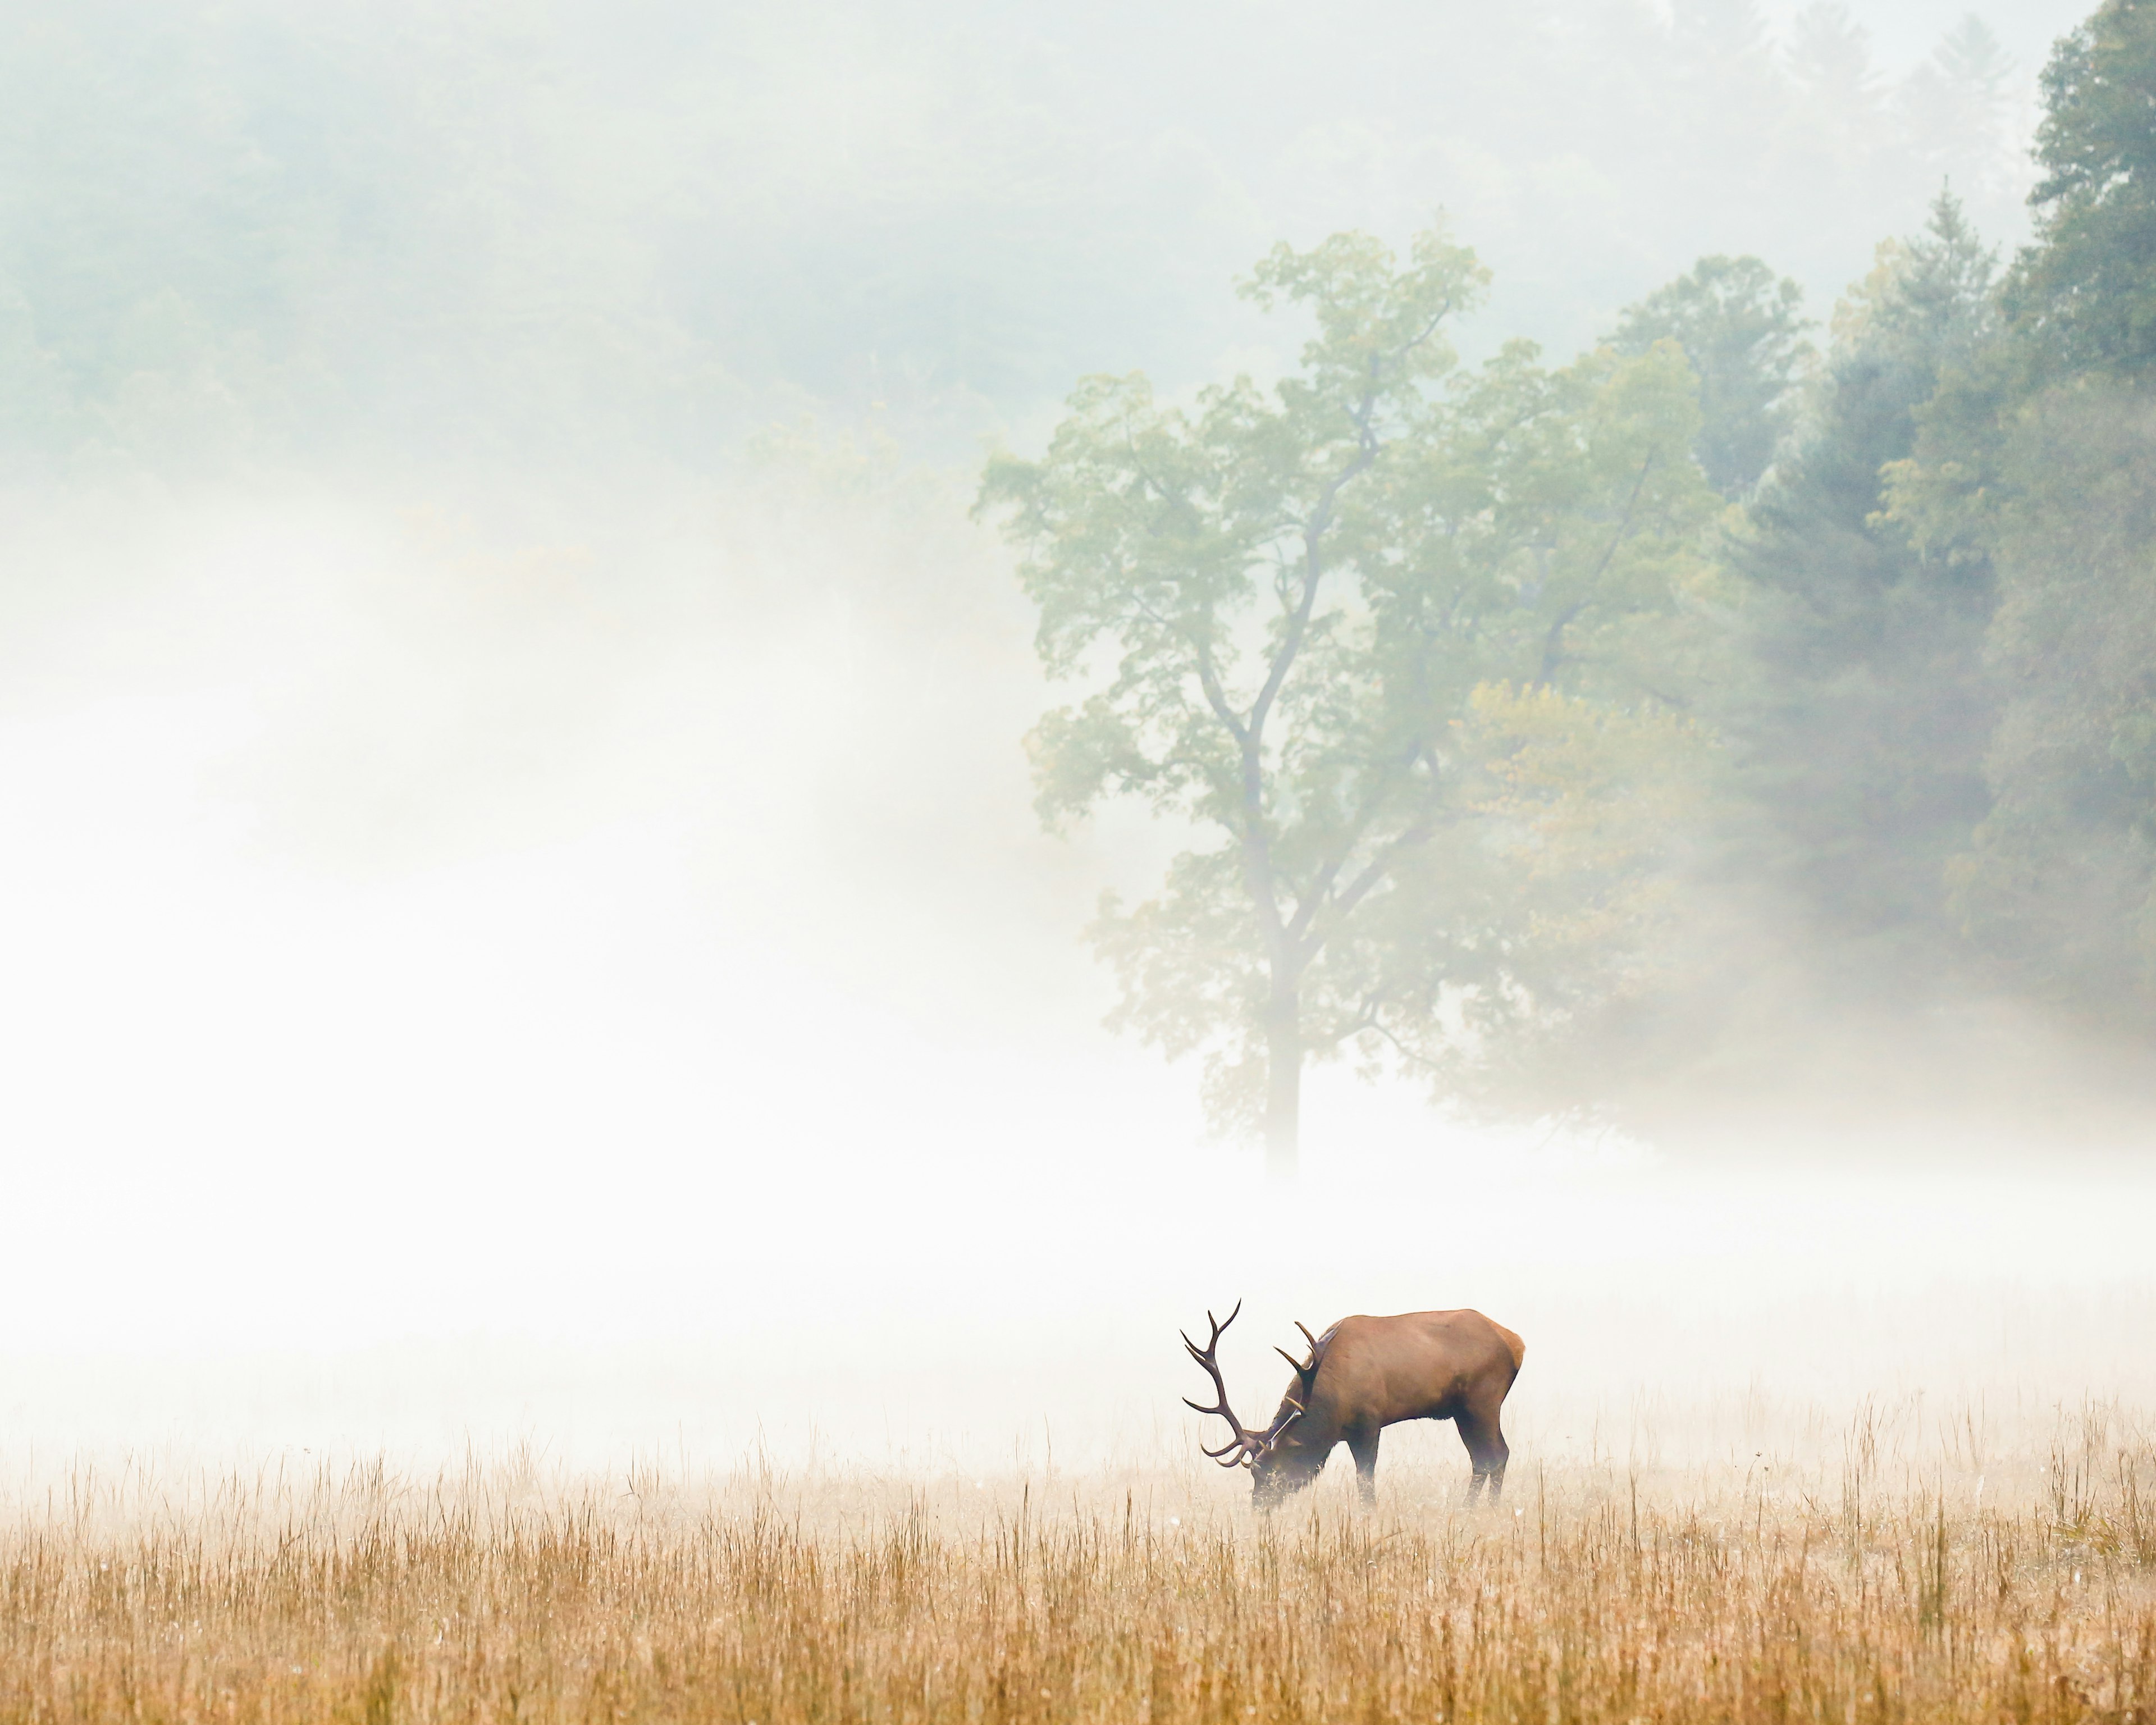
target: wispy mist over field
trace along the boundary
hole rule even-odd
[[[1023,737],[1052,704],[1009,548],[968,512],[990,445],[1037,454],[1081,374],[1147,367],[1167,397],[1291,366],[1302,332],[1232,299],[1229,284],[1273,243],[1363,227],[1400,243],[1439,210],[1496,276],[1460,347],[1476,364],[1522,335],[1565,361],[1704,254],[1758,253],[1798,285],[1823,351],[1832,303],[1950,178],[1988,244],[2024,239],[2037,64],[2080,6],[1997,6],[1977,37],[1956,8],[1743,8],[1636,6],[1096,8],[1059,22],[989,9],[404,7],[15,8],[1,97],[0,408],[7,577],[0,587],[0,1132],[13,1222],[0,1277],[0,1464],[28,1485],[77,1453],[450,1455],[529,1443],[578,1467],[661,1452],[1014,1470],[1180,1454],[1197,1430],[1174,1329],[1249,1296],[1229,1370],[1254,1405],[1278,1390],[1272,1343],[1350,1312],[1477,1306],[1528,1337],[1514,1444],[1552,1456],[1719,1453],[1753,1405],[1824,1444],[1866,1399],[2039,1410],[2109,1398],[2156,1404],[2138,1060],[1988,996],[1922,1009],[1790,973],[1803,1012],[1761,1015],[1621,1116],[1435,1112],[1419,1086],[1312,1069],[1299,1187],[1270,1190],[1248,1146],[1208,1134],[1194,1070],[1101,1029],[1116,988],[1079,938],[1104,890],[1144,895],[1188,834],[1124,805],[1061,837],[1041,831]],[[1444,1434],[1400,1445],[1435,1468],[1457,1465]],[[1803,1019],[1770,1080],[1759,1051]]]
[[[1749,1394],[1826,1420],[1875,1395],[2046,1400],[2147,1394],[2146,1177],[2071,1161],[2022,1127],[1992,1136],[1953,1108],[1843,1136],[1700,1128],[1680,1155],[1585,1127],[1456,1125],[1334,1067],[1316,1079],[1302,1189],[1269,1193],[1244,1148],[1206,1137],[1186,1074],[1097,1029],[1108,991],[1068,931],[1097,883],[1151,862],[1142,829],[1040,838],[1009,733],[1028,716],[1023,620],[978,546],[952,526],[890,543],[891,492],[850,468],[858,514],[810,506],[778,481],[685,495],[618,539],[485,552],[472,521],[363,511],[338,498],[187,500],[46,515],[36,545],[75,578],[65,603],[18,594],[6,738],[12,1175],[23,1226],[4,1271],[10,1455],[26,1479],[75,1452],[252,1453],[281,1445],[418,1457],[530,1442],[564,1464],[662,1450],[991,1466],[1156,1455],[1187,1440],[1177,1327],[1250,1296],[1231,1369],[1254,1402],[1275,1389],[1270,1341],[1349,1311],[1472,1303],[1531,1337],[1514,1424],[1553,1451],[1643,1419],[1678,1453],[1700,1440],[1683,1409]]]

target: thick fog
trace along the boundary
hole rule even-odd
[[[13,1203],[0,1281],[0,1454],[19,1481],[83,1453],[458,1455],[525,1442],[577,1465],[765,1453],[968,1468],[1183,1453],[1195,1386],[1174,1332],[1247,1296],[1230,1381],[1254,1408],[1278,1393],[1271,1343],[1350,1312],[1474,1305],[1527,1336],[1515,1445],[1577,1454],[1733,1394],[1830,1409],[1894,1395],[2034,1408],[2153,1394],[2141,1095],[2054,1021],[1989,1001],[1910,1024],[1807,976],[1786,1065],[1691,1070],[1623,1119],[1447,1113],[1417,1086],[1312,1068],[1299,1184],[1269,1189],[1250,1146],[1208,1132],[1195,1070],[1102,1028],[1116,986],[1080,938],[1103,889],[1147,892],[1183,835],[1128,805],[1058,837],[1041,830],[1021,738],[1051,704],[1008,548],[967,513],[990,448],[1037,453],[1081,375],[1144,367],[1168,393],[1291,364],[1302,332],[1235,299],[1232,282],[1273,244],[1362,227],[1398,243],[1440,211],[1496,278],[1459,343],[1475,359],[1522,335],[1565,360],[1703,254],[1755,254],[1799,283],[1821,344],[1835,301],[1949,181],[1988,244],[2024,240],[2038,68],[2080,3],[1953,5],[1375,4],[1342,8],[455,7],[12,7],[0,100],[0,438],[7,557],[0,599],[0,1132]]]

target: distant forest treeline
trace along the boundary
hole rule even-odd
[[[1778,34],[1753,0],[1527,0],[1492,8],[1358,0],[1323,20],[1205,0],[1055,11],[953,0],[927,13],[876,0],[783,8],[647,0],[624,6],[187,3],[88,0],[66,8],[10,4],[0,88],[0,454],[13,465],[199,473],[295,460],[713,459],[773,418],[879,416],[921,454],[968,459],[986,431],[1034,424],[1080,372],[1144,364],[1171,388],[1215,377],[1263,328],[1219,313],[1216,286],[1277,238],[1414,229],[1441,203],[1497,271],[1490,326],[1577,348],[1673,260],[1710,251],[1770,254],[1816,295],[1838,287],[1872,237],[1902,224],[1949,173],[1978,223],[1994,232],[2016,218],[2027,74],[1973,17],[1902,76],[1886,77],[1845,7],[1811,3]]]
[[[1724,754],[1702,880],[1741,883],[1789,907],[1831,994],[1922,1006],[2001,988],[2070,1024],[2144,1044],[2156,1024],[2156,8],[2143,0],[2109,0],[2056,49],[2042,75],[2033,240],[2000,267],[1951,197],[1941,197],[1924,231],[1881,248],[1878,267],[1840,308],[1820,362],[1786,398],[1795,416],[1758,480],[1734,474],[1743,511],[1720,528],[1720,557],[1734,578],[1728,661],[1694,690]],[[1702,456],[1712,470],[1717,420],[1739,424],[1787,372],[1770,300],[1702,301],[1696,276],[1647,302],[1633,321],[1684,340],[1706,382]]]

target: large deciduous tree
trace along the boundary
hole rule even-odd
[[[1367,236],[1338,235],[1307,251],[1276,248],[1243,290],[1264,307],[1292,307],[1315,326],[1296,369],[1269,390],[1243,377],[1178,406],[1159,400],[1142,375],[1087,379],[1041,459],[998,457],[985,473],[979,509],[1004,516],[1040,617],[1038,649],[1050,674],[1094,682],[1082,701],[1046,715],[1029,740],[1044,819],[1060,824],[1112,795],[1135,795],[1199,835],[1172,864],[1162,893],[1132,910],[1109,899],[1092,932],[1124,989],[1116,1020],[1173,1053],[1207,1050],[1209,1109],[1221,1125],[1261,1125],[1274,1172],[1294,1168],[1303,1064],[1352,1043],[1431,1070],[1445,1047],[1563,994],[1554,978],[1537,978],[1532,857],[1553,829],[1529,809],[1552,762],[1598,755],[1554,745],[1552,733],[1663,712],[1680,679],[1686,594],[1707,578],[1693,542],[1716,501],[1688,452],[1699,423],[1694,376],[1674,342],[1625,358],[1606,350],[1553,371],[1523,342],[1472,371],[1458,364],[1446,329],[1480,297],[1486,275],[1471,252],[1431,231],[1403,259]],[[1604,857],[1573,880],[1573,891],[1623,898],[1630,864]]]

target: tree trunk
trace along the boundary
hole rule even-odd
[[[1267,1174],[1275,1180],[1291,1181],[1296,1176],[1298,1149],[1300,1080],[1303,1054],[1299,1026],[1299,1003],[1296,993],[1276,989],[1269,1005],[1266,1020],[1267,1054],[1267,1089],[1265,1127]]]

